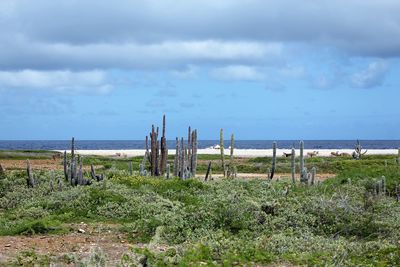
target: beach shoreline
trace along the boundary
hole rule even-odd
[[[142,156],[146,153],[144,149],[119,149],[117,150],[75,150],[75,153],[81,155],[107,156],[128,157]],[[234,149],[234,157],[263,157],[265,156],[270,157],[273,153],[272,149]],[[318,152],[317,156],[324,157],[332,157],[332,153],[344,154],[351,155],[354,149],[304,149],[304,154],[307,158],[307,153]],[[396,149],[368,149],[366,155],[398,155],[398,150]],[[220,149],[214,149],[208,148],[206,149],[198,149],[198,155],[220,155]],[[280,157],[284,156],[284,153],[291,153],[291,149],[277,149],[277,156]],[[168,152],[169,155],[175,155],[175,149],[169,149]],[[230,152],[229,149],[225,149],[225,155],[229,155]],[[296,149],[294,154],[299,155],[299,149]],[[53,150],[59,152],[65,152],[62,150]]]

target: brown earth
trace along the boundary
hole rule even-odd
[[[62,170],[63,166],[62,161],[58,160],[60,159],[55,160],[51,159],[30,159],[31,168],[34,170]],[[27,166],[26,160],[17,160],[11,159],[13,160],[6,159],[8,160],[1,160],[0,162],[3,167],[7,170],[25,170]],[[90,166],[83,166],[84,170],[90,170]]]
[[[22,236],[4,236],[0,237],[0,265],[6,266],[15,260],[23,252],[33,252],[37,255],[45,255],[57,262],[63,262],[59,266],[75,266],[74,262],[69,262],[67,258],[74,258],[78,260],[88,259],[95,248],[100,248],[105,255],[107,262],[107,266],[115,266],[119,263],[122,256],[129,251],[130,246],[125,236],[118,232],[113,225],[104,225],[90,226],[81,222],[81,224],[71,225],[72,231],[71,233],[60,235],[44,235]]]

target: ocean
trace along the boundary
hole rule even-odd
[[[0,150],[65,150],[70,149],[70,140],[0,140]],[[131,149],[145,149],[145,142],[142,140],[76,140],[75,143],[76,149],[89,150],[108,150]],[[305,148],[308,149],[353,149],[357,140],[304,140]],[[400,140],[360,140],[360,141],[364,149],[395,149],[400,148]],[[235,148],[242,149],[268,149],[272,147],[273,140],[235,140]],[[299,146],[299,140],[277,140],[277,147],[286,149],[290,148],[294,145],[297,149]],[[207,148],[220,143],[219,140],[199,140],[198,145],[199,148]],[[175,149],[175,140],[168,140],[167,145],[169,149]],[[225,142],[225,147],[229,147],[231,141],[227,140]]]

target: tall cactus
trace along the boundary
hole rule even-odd
[[[269,172],[269,179],[273,179],[274,174],[276,169],[276,155],[277,143],[274,141],[272,145],[273,152],[272,161],[272,166]]]
[[[69,175],[68,169],[68,165],[67,152],[65,151],[64,150],[63,163],[64,172],[65,180],[68,182],[70,178]]]
[[[296,148],[292,147],[291,154],[291,171],[292,181],[294,184],[296,180],[295,175],[296,170],[294,169],[296,169],[295,164],[295,149]]]
[[[194,178],[196,176],[197,166],[197,156],[198,144],[197,133],[197,129],[195,129],[192,134],[192,144],[191,161],[191,171]]]
[[[316,168],[314,167],[312,167],[311,172],[311,185],[314,185],[316,177]]]
[[[400,164],[400,147],[398,150],[397,160],[396,158],[397,164]]]
[[[33,188],[35,185],[35,181],[31,167],[30,162],[29,160],[26,161],[27,165],[27,184],[28,188]]]
[[[166,168],[167,163],[168,151],[166,140],[165,131],[166,133],[166,117],[164,114],[163,119],[163,124],[161,142],[161,154],[160,171],[160,175],[164,175]]]
[[[224,131],[222,128],[220,131],[220,148],[221,160],[222,166],[224,177],[226,176],[226,167],[225,163],[224,146]]]
[[[176,147],[174,160],[173,173],[174,176],[177,177],[179,172],[179,141],[177,136],[176,139]]]
[[[4,178],[5,176],[5,170],[1,164],[0,162],[0,179]]]
[[[302,182],[307,181],[307,171],[305,170],[304,161],[304,142],[302,141],[300,141],[300,181]]]
[[[211,174],[211,166],[212,162],[210,161],[208,165],[204,181],[207,181],[209,178]]]

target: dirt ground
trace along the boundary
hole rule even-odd
[[[90,253],[96,248],[100,248],[105,255],[107,260],[107,266],[114,266],[119,263],[122,256],[129,251],[130,246],[127,241],[126,237],[115,231],[115,226],[109,225],[91,226],[81,223],[82,224],[71,225],[72,230],[71,233],[60,235],[45,235],[23,236],[4,236],[0,237],[0,264],[6,265],[13,261],[19,256],[21,252],[32,251],[38,255],[46,255],[52,258],[59,259],[64,256],[64,264],[56,266],[69,266],[67,258],[74,257],[79,260],[90,258]]]
[[[56,159],[57,160],[49,159],[30,159],[31,168],[34,170],[62,170],[63,168],[62,160]],[[7,169],[20,170],[25,170],[27,166],[26,160],[12,160],[6,159],[8,160],[1,160],[0,162],[3,167],[7,170]],[[83,166],[84,170],[90,170],[90,166]]]
[[[62,170],[63,168],[62,162],[58,159],[54,160],[50,159],[32,159],[30,161],[32,169],[37,170]],[[0,162],[5,169],[11,169],[26,170],[26,160],[3,160]],[[257,178],[263,178],[267,179],[267,175],[258,173],[238,173],[238,178],[252,179]],[[315,179],[321,181],[335,176],[335,174],[329,173],[318,173]],[[291,179],[291,173],[276,173],[273,179]],[[212,177],[217,178],[222,178],[222,174],[212,174]],[[88,171],[90,170],[90,166],[84,166],[84,170]],[[204,177],[204,174],[200,174],[196,176],[200,178]],[[94,168],[98,168],[102,166],[97,166]]]

